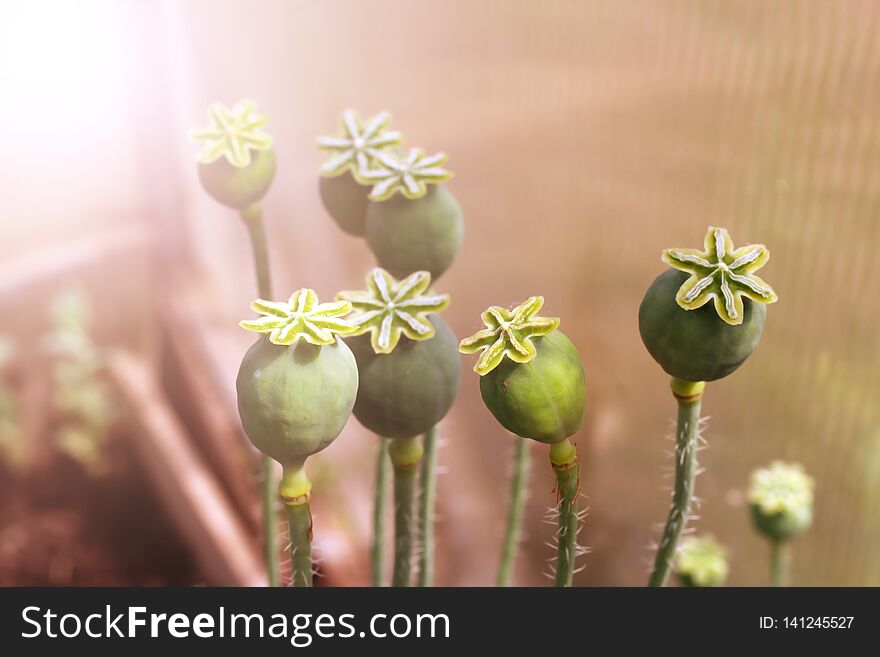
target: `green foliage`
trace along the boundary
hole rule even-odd
[[[17,394],[12,387],[7,385],[3,377],[5,370],[12,359],[15,346],[12,338],[0,334],[0,459],[14,472],[22,472],[28,465],[28,456],[22,424],[21,411]]]
[[[54,436],[57,447],[92,473],[99,474],[107,469],[105,450],[109,432],[115,419],[113,395],[101,376],[102,356],[92,340],[89,303],[80,290],[71,290],[58,297],[52,307],[52,329],[46,340],[53,357],[52,377],[53,381],[53,405],[59,417]]]

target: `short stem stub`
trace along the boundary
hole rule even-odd
[[[418,471],[423,453],[423,445],[418,438],[392,439],[389,449],[389,453],[394,471],[395,517],[395,537],[394,564],[392,578],[392,586],[398,587],[411,586],[411,578],[414,525],[413,510]]]
[[[658,547],[654,565],[649,580],[649,586],[656,587],[665,586],[678,545],[689,518],[697,469],[697,461],[698,433],[702,395],[705,386],[705,382],[691,382],[673,378],[671,384],[671,389],[678,403],[678,414],[676,434],[675,467],[675,480],[672,505]]]
[[[309,501],[311,489],[311,483],[305,472],[304,464],[293,467],[285,467],[283,473],[281,481],[279,484],[278,491],[287,506],[306,503]]]
[[[281,482],[279,486],[279,491],[286,508],[289,526],[292,575],[292,586],[297,587],[311,587],[313,582],[313,571],[311,553],[312,529],[312,521],[309,504],[310,500],[311,483],[307,478],[304,467],[301,465],[297,467],[285,467]]]
[[[385,516],[385,510],[388,486],[388,466],[389,462],[388,451],[389,438],[377,437],[379,442],[377,458],[373,518],[373,533],[371,551],[372,577],[372,586],[384,586],[385,580],[385,558],[384,554]]]
[[[571,587],[574,569],[577,553],[578,515],[577,508],[577,497],[579,493],[579,464],[575,446],[566,439],[550,446],[550,462],[556,476],[558,505],[558,546],[555,583],[556,587]]]
[[[515,435],[515,442],[509,504],[505,534],[496,585],[500,587],[509,586],[516,556],[525,501],[525,494],[529,463],[529,452],[530,440]]]
[[[705,389],[705,382],[694,382],[688,381],[674,377],[670,380],[670,387],[674,397],[678,400],[684,402],[692,402],[699,401]]]
[[[437,427],[435,424],[425,435],[423,441],[424,454],[421,465],[419,504],[419,531],[421,547],[417,583],[419,587],[431,586],[433,581],[434,559],[434,540],[433,521],[436,492]]]
[[[790,546],[786,542],[774,539],[771,543],[771,586],[776,587],[784,587],[788,586],[790,573],[791,551]]]

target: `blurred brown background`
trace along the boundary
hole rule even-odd
[[[801,461],[816,480],[816,524],[796,545],[793,581],[803,585],[880,585],[880,391],[878,230],[880,73],[880,5],[867,0],[843,2],[650,0],[630,2],[481,0],[50,2],[0,3],[0,144],[0,331],[18,339],[12,387],[38,388],[27,372],[41,366],[40,333],[52,296],[72,283],[83,287],[94,309],[96,338],[101,345],[125,345],[145,366],[124,380],[181,421],[180,432],[244,518],[238,535],[251,536],[250,463],[216,453],[240,442],[234,422],[234,373],[251,338],[237,327],[255,293],[250,254],[241,221],[199,189],[189,128],[204,123],[207,105],[250,97],[269,117],[280,169],[264,205],[278,296],[305,285],[324,297],[359,285],[373,260],[364,242],[344,235],[325,214],[318,197],[316,135],[332,132],[346,106],[368,115],[387,108],[409,144],[448,152],[455,179],[449,184],[465,211],[466,239],[458,260],[436,285],[453,296],[446,318],[460,337],[474,332],[481,309],[540,294],[581,352],[588,375],[588,415],[577,440],[589,513],[580,541],[592,549],[578,585],[641,585],[646,580],[651,544],[666,513],[672,404],[665,377],[640,344],[636,316],[643,291],[663,267],[658,254],[666,246],[698,246],[709,223],[728,227],[736,243],[765,242],[774,257],[762,273],[779,293],[760,348],[740,372],[708,388],[703,411],[711,417],[697,490],[703,501],[697,526],[731,548],[732,585],[766,582],[766,544],[750,530],[743,493],[750,470],[776,458]],[[438,518],[438,583],[483,586],[493,582],[501,536],[512,442],[483,407],[468,357],[459,398],[443,426]],[[341,438],[311,463],[317,498],[316,545],[335,584],[364,584],[374,441],[353,419]],[[536,446],[518,583],[541,584],[552,528],[540,522],[553,497],[545,450]],[[158,583],[214,582],[203,573],[167,577],[159,566]],[[158,543],[179,536],[180,519],[155,535]],[[140,474],[156,491],[164,465]],[[146,413],[124,410],[120,443],[124,444],[129,420]],[[134,582],[123,563],[113,581]],[[0,549],[12,526],[0,519]],[[134,448],[130,461],[149,459]]]

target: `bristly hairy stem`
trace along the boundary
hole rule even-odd
[[[311,552],[312,524],[309,501],[286,505],[289,526],[291,550],[292,582],[293,587],[311,587],[313,583],[313,576]]]
[[[371,551],[372,575],[372,583],[374,587],[384,586],[385,582],[384,538],[385,534],[385,513],[388,485],[388,447],[389,439],[382,437],[378,437],[379,444],[377,457],[374,504],[373,527],[373,533]]]
[[[435,425],[424,435],[423,444],[424,454],[422,459],[420,479],[419,514],[419,527],[421,546],[417,583],[418,587],[427,587],[433,584],[434,558],[434,534],[433,521],[436,491],[437,426]]]
[[[673,377],[671,387],[678,404],[678,414],[676,434],[675,465],[675,479],[672,505],[658,547],[654,565],[649,580],[649,587],[664,587],[681,537],[689,519],[697,469],[698,430],[702,395],[705,384],[701,382],[688,382]]]
[[[268,456],[263,456],[261,466],[261,493],[264,555],[269,586],[274,587],[278,586],[278,555],[276,529],[277,520],[276,509],[276,490],[273,476],[273,462]],[[266,234],[260,205],[256,203],[241,211],[241,216],[249,232],[251,243],[259,296],[264,299],[272,299],[271,283]]]
[[[290,556],[292,571],[292,587],[311,587],[313,582],[313,571],[311,553],[312,529],[312,520],[310,510],[310,501],[311,483],[306,475],[304,467],[302,463],[297,467],[285,467],[279,487],[279,491],[287,512],[290,540]]]
[[[776,587],[784,587],[788,586],[789,580],[791,556],[791,550],[789,545],[783,541],[773,540],[771,543],[771,586]]]
[[[550,446],[550,461],[556,476],[558,505],[558,547],[555,583],[556,587],[571,587],[574,569],[577,553],[578,514],[577,509],[577,497],[579,493],[579,466],[576,451],[570,441],[568,439]]]
[[[509,506],[505,533],[496,585],[501,588],[509,585],[517,551],[521,523],[524,509],[526,484],[529,465],[529,440],[515,435],[515,442]]]
[[[395,518],[395,541],[392,586],[397,587],[411,586],[411,580],[414,524],[413,510],[418,471],[423,451],[422,442],[417,438],[392,439],[389,450],[394,472]]]

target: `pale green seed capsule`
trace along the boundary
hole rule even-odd
[[[710,536],[703,537],[688,537],[681,541],[675,560],[674,569],[683,586],[690,587],[716,587],[721,586],[725,583],[729,570],[726,550]]]
[[[804,532],[812,524],[814,482],[800,464],[788,463],[777,461],[765,468],[757,469],[752,473],[748,493],[753,522],[757,530],[775,541],[786,541]]]

